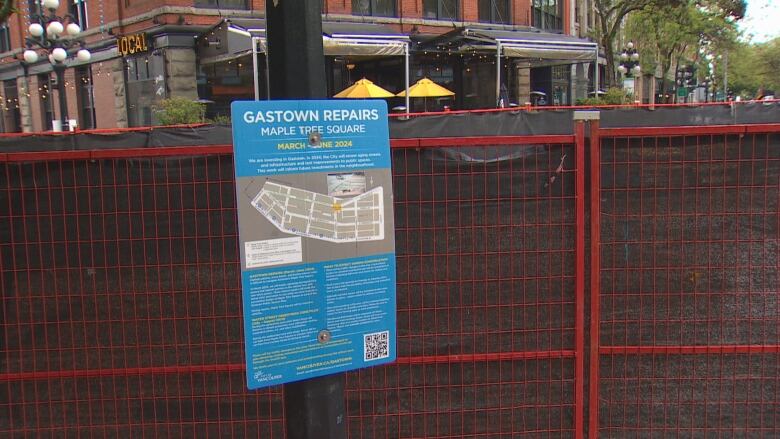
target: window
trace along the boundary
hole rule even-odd
[[[396,13],[396,0],[352,0],[352,9],[353,15],[368,16],[378,16],[393,17]]]
[[[79,108],[79,124],[81,129],[92,129],[96,127],[95,120],[95,110],[92,77],[90,68],[87,66],[77,68],[75,72],[76,76],[77,97],[77,101]]]
[[[218,9],[247,9],[247,0],[195,0],[195,6],[200,7]]]
[[[562,9],[564,3],[560,0],[533,0],[532,12],[533,20],[533,26],[540,29],[549,30],[563,30],[563,22],[562,18],[563,14]]]
[[[148,54],[125,59],[126,96],[127,104],[128,123],[130,127],[149,126],[154,123],[152,108],[166,97],[166,88],[163,57],[159,55]]]
[[[510,24],[510,13],[509,0],[479,0],[478,5],[478,21],[502,24]]]
[[[580,22],[580,12],[581,14],[580,8],[580,4],[579,2],[575,2],[575,16],[574,14],[575,19],[575,23],[579,24]]]
[[[3,107],[3,121],[5,132],[22,132],[20,109],[16,79],[9,80],[3,81],[3,88],[5,101]]]
[[[445,20],[446,19],[454,20],[458,19],[458,0],[423,0],[424,13],[424,18],[439,19]]]
[[[32,15],[30,16],[39,14],[40,0],[28,0],[27,2],[29,14]]]
[[[87,12],[87,7],[86,0],[71,0],[68,5],[68,12],[75,20],[75,21],[81,28],[83,30],[87,29],[88,25]]]
[[[10,51],[11,49],[10,31],[7,25],[3,24],[0,28],[0,53]]]
[[[229,116],[231,102],[237,100],[250,100],[254,98],[254,80],[251,54],[234,59],[211,64],[202,65],[198,66],[198,94],[200,98],[210,101],[206,107],[206,113],[208,117],[221,116]],[[259,84],[265,84],[265,70],[259,69]],[[266,89],[264,85],[260,89],[261,99],[266,95]]]
[[[450,90],[455,90],[455,80],[456,70],[455,66],[443,60],[431,53],[432,54],[420,54],[412,60],[409,73],[411,85],[418,79],[426,77],[438,84]],[[428,110],[439,111],[443,110],[445,105],[451,108],[454,107],[455,97],[451,96],[439,97],[421,99],[413,99],[410,101],[411,111],[419,111]],[[400,84],[399,88],[403,88],[404,84]]]
[[[563,105],[570,105],[569,100],[571,76],[571,67],[567,65],[561,65],[557,66],[553,66],[551,70],[552,94],[552,104],[556,106]]]
[[[41,113],[42,125],[45,130],[53,130],[54,109],[54,105],[51,92],[52,88],[50,74],[46,73],[37,75]]]
[[[137,56],[139,57],[127,58],[125,59],[127,74],[127,78],[128,82],[132,82],[145,81],[150,79],[150,70],[149,65],[150,61],[149,56]]]

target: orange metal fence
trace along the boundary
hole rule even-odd
[[[152,437],[234,436],[284,437],[283,408],[279,388],[250,393],[244,388],[241,310],[233,172],[229,146],[8,154],[3,159],[0,215],[3,330],[0,433],[12,436],[59,432],[69,435]],[[573,135],[556,137],[506,138],[475,148],[462,139],[430,141],[424,150],[414,139],[396,143],[393,154],[398,280],[399,360],[395,365],[348,374],[346,392],[350,437],[512,437],[523,431],[570,436],[575,430],[575,392],[582,394],[582,368],[575,368],[575,337],[583,338],[582,327],[575,328],[575,155]]]
[[[592,130],[598,148],[591,149],[592,234],[591,283],[592,310],[590,384],[590,436],[621,437],[776,437],[780,432],[780,290],[780,126],[755,126],[699,127]]]
[[[396,219],[399,355],[397,364],[347,373],[348,432],[352,438],[574,437],[590,436],[708,435],[771,436],[780,433],[780,319],[778,274],[780,246],[780,125],[606,130],[592,122],[590,162],[586,169],[586,128],[580,121],[573,136],[407,139],[393,141],[393,178]],[[0,359],[0,436],[245,437],[284,437],[284,413],[280,388],[249,392],[245,389],[234,184],[230,145],[194,147],[0,154],[0,277],[2,309]],[[589,280],[590,308],[585,300]]]

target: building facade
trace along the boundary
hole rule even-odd
[[[329,93],[334,94],[363,76],[396,93],[412,83],[425,76],[456,92],[454,97],[410,101],[411,110],[468,109],[533,104],[546,105],[568,105],[594,88],[592,72],[597,54],[596,45],[584,38],[580,0],[326,0],[322,2],[325,60]],[[66,62],[65,83],[68,117],[80,129],[146,126],[156,124],[155,109],[164,98],[179,96],[205,103],[209,117],[228,115],[231,100],[267,97],[265,0],[61,0],[58,15],[70,14],[78,23],[92,59],[83,63],[70,56]],[[35,132],[53,129],[53,120],[60,119],[58,85],[47,57],[31,65],[22,58],[31,17],[40,10],[39,0],[21,0],[17,12],[0,31],[0,76],[3,107],[0,121],[2,132]],[[403,112],[407,103],[401,98],[392,98],[389,105]]]

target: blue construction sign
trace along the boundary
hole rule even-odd
[[[245,347],[248,388],[254,389],[392,362],[396,357],[396,305],[395,252],[387,106],[384,101],[305,100],[301,101],[241,101],[232,103],[234,154],[241,263]]]

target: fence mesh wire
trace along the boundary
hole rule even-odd
[[[397,243],[399,364],[383,369],[370,369],[349,375],[348,407],[352,437],[527,437],[571,436],[574,429],[574,152],[572,146],[530,145],[505,147],[406,149],[395,151],[393,164]]]
[[[777,259],[780,254],[780,135],[747,133],[646,137],[608,137],[601,141],[601,284],[600,301],[599,428],[606,437],[681,435],[687,437],[735,436],[740,437],[767,437],[780,435],[780,264]]]
[[[189,155],[149,158],[58,159],[4,162],[0,166],[0,275],[2,286],[2,354],[0,358],[0,435],[15,437],[62,434],[66,436],[185,437],[284,437],[284,414],[280,387],[248,393],[244,379],[239,268],[232,158],[227,155],[199,155],[190,151]],[[347,396],[349,437],[570,437],[574,429],[574,149],[572,145],[536,144],[497,147],[398,149],[393,152],[398,280],[399,363],[347,374]]]
[[[145,159],[68,160],[7,164],[3,167],[2,222],[3,347],[2,370],[7,386],[2,386],[0,432],[25,435],[46,431],[75,435],[150,437],[239,436],[283,437],[283,416],[279,389],[247,393],[242,369],[241,314],[232,160],[228,155]]]

